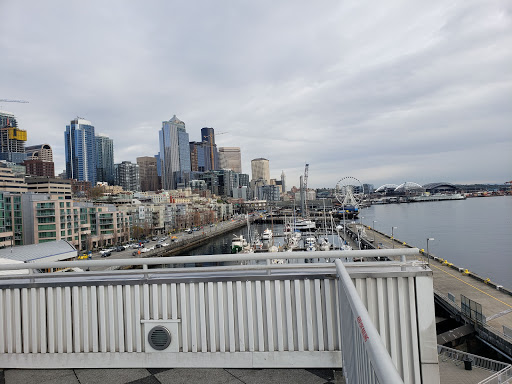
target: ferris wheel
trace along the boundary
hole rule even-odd
[[[361,202],[363,198],[364,194],[364,189],[363,185],[360,180],[356,178],[348,176],[350,177],[345,177],[339,180],[336,186],[334,193],[336,198],[342,206],[352,206],[357,207]]]

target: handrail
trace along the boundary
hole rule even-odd
[[[484,369],[496,372],[504,369],[511,366],[510,365],[502,362],[476,355],[466,352],[450,348],[442,345],[438,345],[437,349],[439,355],[443,355],[451,359],[459,361],[464,361],[464,359],[471,358],[474,366]]]
[[[383,384],[404,383],[382,341],[378,332],[373,324],[366,308],[361,300],[353,283],[341,260],[337,259],[335,262],[340,284],[340,308],[342,348],[344,352],[343,358],[344,364],[343,371],[347,378],[348,382],[361,382],[354,358],[349,351],[355,348],[361,349],[361,345],[348,346],[349,342],[343,340],[351,338],[353,342],[362,342],[363,346],[364,356],[357,356],[367,361],[359,361],[357,365],[370,368],[370,372],[361,373],[366,377],[373,376],[374,381]],[[346,299],[354,318],[352,318],[345,311],[341,317],[342,308],[346,308],[342,299]],[[352,337],[348,334],[344,334],[344,330],[354,333],[360,333],[360,337]]]
[[[13,264],[0,264],[0,271],[4,270],[41,269],[73,267],[85,268],[90,267],[133,266],[172,264],[201,263],[218,262],[234,262],[248,260],[284,259],[289,260],[298,259],[321,258],[328,259],[352,257],[358,258],[373,257],[412,256],[419,253],[418,248],[412,248],[410,249],[393,249],[367,250],[307,252],[285,252],[238,254],[205,255],[193,256],[179,256],[151,258],[95,260],[63,261],[45,262],[37,262]]]
[[[510,366],[506,367],[498,372],[497,372],[489,377],[479,382],[478,384],[499,384],[510,383],[512,380],[512,365],[508,365]]]

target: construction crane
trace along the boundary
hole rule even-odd
[[[29,103],[29,102],[24,100],[20,100],[4,99],[0,99],[0,102],[7,102],[24,103]]]
[[[214,170],[215,170],[214,161],[213,142],[213,135],[209,134],[208,136],[209,138],[210,146],[211,164],[211,169]],[[228,133],[230,132],[219,132],[221,133],[213,134],[217,136]]]
[[[304,187],[304,194],[305,214],[305,218],[308,218],[309,216],[307,200],[308,182],[308,174],[309,164],[307,163],[305,164],[304,179],[304,183],[303,181]]]

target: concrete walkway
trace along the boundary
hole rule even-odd
[[[12,369],[0,370],[0,384],[27,384],[31,383],[44,384],[95,384],[99,383],[118,384],[170,384],[201,383],[218,384],[225,383],[232,384],[251,383],[280,384],[305,384],[344,383],[341,370],[323,369],[187,369],[178,368],[174,369],[87,369],[35,370]]]

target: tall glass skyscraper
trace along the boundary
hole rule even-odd
[[[161,167],[162,177],[162,187],[167,190],[174,189],[180,184],[185,184],[188,180],[191,170],[189,140],[189,136],[185,128],[185,123],[181,121],[175,115],[168,121],[162,122],[162,128],[159,134]]]
[[[217,147],[215,143],[215,137],[214,128],[205,127],[201,129],[201,134],[202,142],[205,143],[205,171],[213,170],[217,170],[222,169],[219,167],[219,163]]]
[[[95,137],[96,151],[96,164],[97,182],[106,182],[110,185],[113,185],[115,177],[114,172],[114,159],[113,140],[103,134],[99,134],[99,135]]]
[[[66,126],[66,130],[64,134],[65,138],[66,168],[66,177],[69,179],[75,179],[79,181],[87,181],[94,185],[97,179],[96,168],[96,154],[95,131],[94,127],[91,122],[77,117]]]

